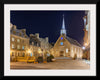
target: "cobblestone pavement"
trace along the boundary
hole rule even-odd
[[[85,63],[83,60],[72,60],[62,59],[58,60],[60,59],[56,60],[55,62],[43,63],[36,64],[32,63],[18,62],[11,62],[10,64],[10,68],[13,69],[44,69],[48,70],[55,69],[79,69],[77,70],[84,69],[89,69],[90,67],[90,65]]]

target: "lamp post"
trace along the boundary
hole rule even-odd
[[[83,45],[82,49],[85,50],[85,47]]]
[[[86,43],[83,45],[87,46],[89,44]]]
[[[30,56],[31,50],[29,48],[28,52],[28,56]]]

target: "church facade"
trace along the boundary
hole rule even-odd
[[[67,36],[65,26],[64,17],[63,15],[63,19],[62,28],[60,32],[60,36],[56,42],[54,46],[51,50],[51,54],[55,56],[56,57],[65,57],[78,58],[82,58],[83,54],[83,51],[80,44],[75,40]]]

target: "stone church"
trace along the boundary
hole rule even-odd
[[[64,18],[64,14],[63,16],[63,20],[62,27],[60,32],[60,36],[54,45],[54,46],[51,50],[51,54],[52,54],[56,57],[65,57],[78,58],[82,58],[83,52],[83,51],[80,44],[75,40],[67,36],[66,32]]]

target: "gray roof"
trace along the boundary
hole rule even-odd
[[[25,35],[21,30],[17,29],[11,29],[10,32],[12,34],[25,38],[28,38],[28,36],[25,32]],[[13,31],[17,32],[14,34]],[[21,33],[21,36],[18,34]],[[25,36],[26,34],[26,37]]]
[[[78,42],[78,41],[75,40],[67,36],[66,35],[66,39],[72,44],[77,46],[82,47]]]

